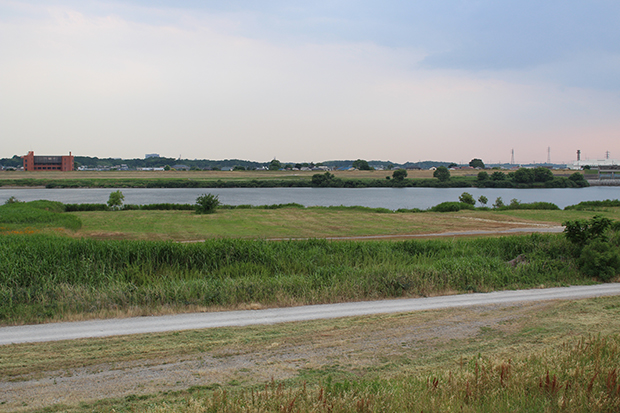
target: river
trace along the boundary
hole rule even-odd
[[[200,188],[196,189],[136,188],[121,189],[125,197],[124,204],[176,203],[188,203],[193,204],[198,196],[205,193],[217,194],[222,204],[235,205],[247,204],[256,205],[298,203],[307,206],[355,206],[382,207],[394,210],[401,208],[414,208],[425,209],[446,201],[457,201],[460,193],[469,192],[476,199],[482,195],[488,198],[488,206],[494,203],[497,197],[501,197],[506,204],[513,198],[525,203],[540,201],[552,202],[561,208],[584,201],[591,200],[620,199],[620,187],[591,187],[577,189],[535,189],[449,188],[361,188],[355,189],[333,188],[232,188],[226,189]],[[106,203],[110,194],[114,189],[91,188],[79,189],[4,188],[0,188],[0,204],[12,196],[21,201],[29,201],[43,199],[71,203]]]

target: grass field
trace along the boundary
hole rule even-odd
[[[5,383],[0,407],[10,411],[53,412],[318,412],[396,412],[409,411],[442,412],[447,411],[480,412],[616,412],[620,407],[618,372],[620,368],[620,297],[608,297],[586,300],[445,310],[248,327],[240,327],[46,343],[24,344],[0,347],[0,380]]]
[[[607,208],[602,211],[543,211],[539,210],[483,211],[462,211],[451,213],[380,213],[354,208],[299,208],[231,210],[220,210],[215,214],[197,215],[189,211],[118,211],[82,212],[70,213],[82,219],[82,228],[74,235],[103,239],[141,239],[186,241],[225,237],[258,238],[268,239],[295,238],[356,237],[383,235],[393,235],[396,240],[400,236],[483,230],[488,231],[499,231],[514,228],[531,228],[539,225],[558,226],[565,220],[587,219],[597,214],[613,219],[620,219],[620,208]]]

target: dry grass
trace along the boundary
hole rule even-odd
[[[620,330],[620,296],[567,302],[552,302],[511,306],[492,306],[294,323],[269,326],[238,327],[98,339],[17,345],[0,347],[0,380],[4,381],[2,400],[7,411],[39,408],[60,402],[76,405],[61,411],[113,411],[142,411],[139,407],[172,400],[179,396],[167,392],[197,386],[223,386],[230,389],[249,388],[266,383],[272,379],[315,385],[329,376],[336,381],[347,380],[433,375],[453,369],[479,356],[501,359],[516,359],[554,349],[564,341],[592,333],[613,334]],[[86,405],[77,408],[79,402],[90,402],[103,398],[151,394],[142,402],[136,397],[94,407]]]
[[[357,237],[382,235],[401,236],[464,231],[500,231],[505,229],[558,225],[558,218],[539,221],[534,215],[527,218],[516,218],[508,214],[499,214],[489,211],[463,211],[456,213],[414,213],[390,214],[348,210],[286,208],[274,210],[221,210],[211,215],[197,215],[189,211],[131,211],[109,212],[84,212],[74,213],[82,219],[83,227],[74,235],[103,239],[139,239],[188,241],[222,237],[262,238],[269,239],[296,238]]]

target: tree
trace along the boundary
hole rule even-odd
[[[459,165],[453,162],[449,164],[448,167],[449,169],[454,168],[458,166]]]
[[[478,198],[478,201],[484,208],[488,202],[488,198],[486,196],[482,195]]]
[[[504,206],[504,205],[503,201],[501,197],[497,197],[495,203],[493,204],[493,208],[500,208]]]
[[[406,178],[408,174],[406,170],[404,169],[398,169],[394,171],[392,175],[394,180],[398,181],[402,181]]]
[[[206,214],[215,213],[217,208],[221,204],[217,195],[209,194],[204,194],[196,198],[196,214]]]
[[[469,167],[470,166],[474,168],[479,168],[484,169],[485,167],[485,166],[482,160],[477,158],[473,158],[469,163]]]
[[[170,171],[171,169],[172,168],[168,165],[165,165],[164,168],[165,171]]]
[[[272,171],[276,171],[281,169],[282,167],[281,162],[274,158],[270,163],[268,169]]]
[[[506,179],[506,174],[500,171],[495,171],[490,175],[490,179],[494,181],[501,181]]]
[[[459,200],[462,204],[463,203],[474,206],[476,202],[474,198],[470,193],[466,192],[464,192],[459,196]]]
[[[521,168],[514,172],[514,179],[516,183],[530,184],[534,182],[534,175],[533,170],[524,168]]]
[[[124,198],[124,196],[120,190],[118,190],[111,193],[107,202],[108,207],[114,210],[117,210],[121,208]]]
[[[568,179],[575,183],[577,185],[581,187],[587,186],[588,185],[587,181],[582,174],[578,172],[575,172],[569,176]]]
[[[358,159],[357,160],[353,162],[352,166],[357,169],[360,170],[372,170],[372,169],[366,160]]]
[[[247,169],[243,166],[237,165],[233,167],[233,171],[244,171]]]
[[[548,168],[542,167],[538,167],[533,170],[534,180],[534,182],[545,182],[552,181],[554,178],[553,173]]]
[[[485,181],[489,179],[489,174],[485,171],[480,171],[477,176],[478,181]]]
[[[448,169],[444,166],[440,166],[434,171],[433,176],[439,180],[441,182],[445,182],[449,180],[450,178],[450,173]]]

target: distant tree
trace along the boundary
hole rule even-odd
[[[543,167],[538,167],[533,170],[534,178],[534,182],[545,182],[552,181],[554,178],[553,174],[550,169]]]
[[[453,162],[449,164],[448,166],[449,170],[451,168],[459,167],[457,166],[459,165]]]
[[[439,180],[439,181],[444,182],[448,181],[450,178],[450,173],[448,169],[444,166],[440,166],[434,171],[433,176]]]
[[[355,161],[354,161],[352,166],[357,169],[360,170],[372,170],[372,169],[366,160],[358,159]]]
[[[514,172],[514,179],[516,183],[518,183],[529,184],[534,182],[534,173],[532,169],[520,168],[518,170]]]
[[[490,175],[490,179],[494,181],[501,181],[507,179],[506,174],[500,171],[495,171]]]
[[[172,168],[168,165],[165,165],[164,168],[165,171],[170,171],[171,169]]]
[[[114,210],[117,210],[121,208],[123,202],[125,197],[124,196],[120,190],[118,190],[111,193],[107,202],[108,207],[109,207]]]
[[[387,170],[392,170],[394,167],[395,166],[391,163],[388,163],[386,167]]]
[[[215,213],[220,203],[218,196],[208,193],[210,194],[204,194],[196,198],[196,214],[206,214]]]
[[[485,181],[489,179],[489,174],[485,171],[480,171],[477,176],[478,181]]]
[[[312,177],[311,181],[313,186],[320,186],[324,187],[328,186],[335,180],[335,176],[329,172],[325,172],[324,174],[314,174]]]
[[[469,167],[470,166],[474,168],[480,168],[484,169],[485,167],[485,166],[482,160],[477,158],[473,158],[469,163]]]
[[[406,170],[404,169],[398,169],[394,171],[392,175],[394,180],[398,181],[402,181],[406,178],[408,174]]]
[[[276,171],[281,169],[282,167],[281,162],[274,158],[270,163],[268,169],[272,171]]]
[[[245,171],[246,169],[245,167],[238,165],[237,165],[233,167],[233,171]]]
[[[570,180],[579,186],[587,186],[587,181],[583,175],[584,174],[582,174],[578,172],[574,172],[574,173],[570,175],[568,179]]]
[[[302,168],[302,164],[298,163],[296,163],[294,167],[298,169],[301,169]]]
[[[459,197],[459,201],[462,203],[468,204],[473,206],[476,202],[474,198],[470,193],[466,192],[463,192]]]
[[[488,202],[488,198],[486,196],[482,195],[478,198],[478,201],[484,208]]]
[[[501,197],[497,197],[494,204],[493,203],[493,208],[499,208],[504,206],[504,205],[503,201]]]

